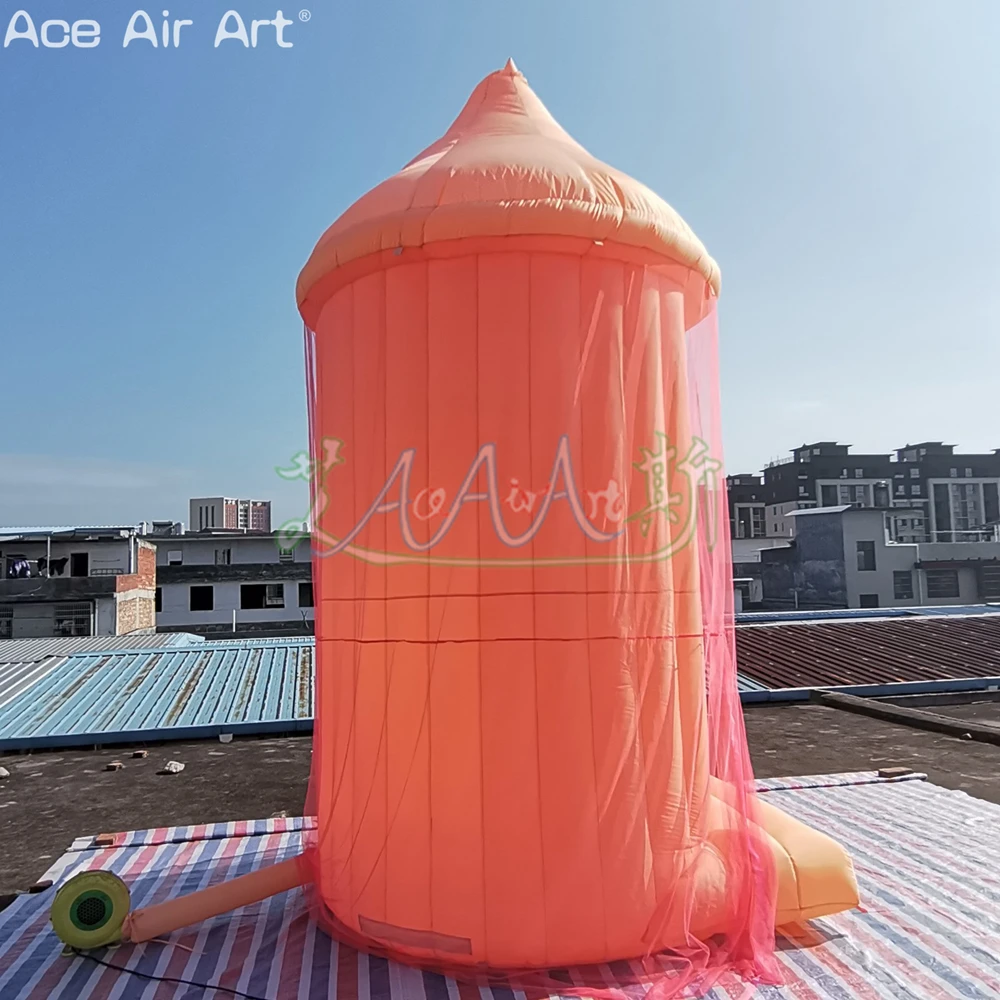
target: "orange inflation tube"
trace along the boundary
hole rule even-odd
[[[774,926],[852,908],[858,895],[850,860],[835,842],[756,800],[736,683],[731,570],[721,443],[716,331],[717,266],[679,215],[649,189],[591,156],[558,125],[512,63],[483,80],[445,136],[347,210],[322,237],[298,280],[298,304],[306,324],[311,435],[317,679],[313,766],[308,807],[317,824],[301,860],[319,922],[343,941],[411,963],[461,973],[530,977],[539,970],[631,960],[658,970],[661,998],[726,969],[774,982]]]

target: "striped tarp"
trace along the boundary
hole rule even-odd
[[[800,931],[779,935],[778,952],[786,981],[784,986],[753,989],[731,981],[718,984],[706,995],[713,1000],[874,1000],[996,1000],[1000,995],[1000,806],[931,785],[919,776],[888,782],[868,773],[760,782],[768,800],[839,840],[852,853],[862,891],[862,909],[813,922]],[[525,1000],[508,990],[472,987],[340,947],[309,922],[300,891],[294,891],[177,934],[170,941],[100,952],[103,959],[152,975],[221,985],[272,1000]],[[110,868],[129,882],[135,906],[148,905],[291,856],[300,849],[303,819],[278,820],[136,832],[115,837],[84,837],[45,875],[58,883],[84,868]],[[84,958],[64,956],[46,921],[53,890],[20,897],[0,914],[0,996],[6,1000],[182,1000],[227,995],[184,986],[149,981],[100,966]],[[606,967],[609,983],[623,975],[623,967]]]

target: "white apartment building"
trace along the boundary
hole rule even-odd
[[[310,545],[307,537],[292,549],[282,548],[277,534],[191,532],[157,539],[157,631],[185,631],[216,637],[236,636],[313,634],[313,602]]]

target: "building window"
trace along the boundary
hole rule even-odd
[[[863,469],[856,468],[854,471],[854,478],[859,479],[863,478]]]
[[[839,491],[839,503],[847,505],[870,506],[869,499],[868,487],[864,486],[840,486]]]
[[[876,608],[880,607],[878,594],[859,594],[860,608]]]
[[[196,612],[214,611],[214,587],[211,585],[194,585],[190,587],[190,601],[189,606],[191,611]]]
[[[181,565],[183,561],[183,554],[181,550],[171,550],[167,552],[167,565]]]
[[[162,612],[162,588],[158,586],[155,590],[155,599],[154,603],[155,607],[155,611],[158,613]]]
[[[281,582],[274,584],[247,584],[241,585],[240,596],[242,610],[257,610],[284,607],[284,586]]]
[[[13,605],[0,605],[0,639],[11,639],[13,630]]]
[[[982,484],[984,521],[988,524],[994,524],[1000,521],[1000,485],[995,482],[986,482]]]
[[[910,600],[914,598],[913,578],[912,571],[908,570],[896,570],[893,574],[894,600]]]
[[[215,565],[231,565],[231,548],[215,549]]]
[[[75,552],[70,554],[70,577],[85,577],[89,575],[89,553],[85,552]]]
[[[798,496],[808,496],[807,486],[803,485],[799,485],[798,490]]]
[[[303,582],[298,584],[298,606],[301,608],[310,608],[314,606],[313,591],[313,586],[312,582]]]
[[[287,548],[279,547],[279,563],[289,563],[294,562],[294,548]]]
[[[972,531],[982,526],[980,495],[980,490],[978,484],[968,484],[960,485],[956,484],[951,486],[951,501],[952,523],[954,530],[961,531]]]
[[[943,599],[960,597],[958,571],[954,569],[928,569],[926,573],[927,593],[928,598]]]
[[[93,610],[90,603],[81,602],[77,603],[61,604],[56,606],[54,620],[54,631],[57,636],[88,636],[92,634],[92,616]]]
[[[857,567],[859,571],[875,571],[876,567],[875,552],[875,541],[859,541],[856,543],[857,551]]]
[[[980,599],[986,601],[1000,601],[1000,565],[985,565],[980,568]]]
[[[964,469],[965,478],[971,478],[973,474],[973,469],[968,467]]]
[[[912,496],[919,496],[921,491],[920,485],[912,485],[910,491]]]
[[[910,479],[918,479],[920,476],[920,469],[916,467],[912,467],[909,471]]]
[[[954,468],[949,469],[949,474],[950,478],[958,478],[958,469]]]

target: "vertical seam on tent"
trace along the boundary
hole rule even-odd
[[[479,639],[477,654],[477,665],[479,713],[480,803],[482,887],[480,896],[482,909],[483,957],[487,958],[489,950],[487,911],[486,846],[486,792],[483,723],[482,597],[482,562],[480,517],[476,517],[476,535],[477,557],[476,569],[477,581],[477,635]],[[475,401],[476,448],[480,446],[481,437],[480,418],[480,384],[481,380],[479,343],[480,335],[480,271],[481,255],[477,253],[475,259]]]
[[[384,846],[383,865],[383,913],[388,914],[390,803],[389,785],[390,779],[390,737],[389,712],[392,671],[397,644],[393,642],[391,653],[387,642],[383,645],[382,660],[382,671],[384,680],[383,723],[384,742],[379,747],[384,753],[384,802],[382,818]],[[387,271],[383,269],[380,273],[381,294],[380,335],[378,342],[378,367],[381,371],[383,404],[382,425],[382,451],[383,467],[378,478],[384,483],[387,477],[389,432],[388,409],[388,329],[389,325],[388,310],[389,284]],[[387,566],[382,575],[382,634],[385,640],[389,639],[388,626],[388,575],[390,570]],[[375,757],[376,770],[379,762],[379,749]],[[401,502],[405,503],[406,498],[401,496]]]
[[[365,606],[363,585],[360,589],[362,600],[354,606],[355,630],[352,695],[353,706],[348,734],[348,745],[345,749],[345,774],[349,755],[351,777],[349,794],[350,814],[350,843],[343,874],[347,877],[347,897],[352,910],[351,896],[353,883],[352,873],[355,836],[355,792],[357,785],[357,740],[358,700],[363,644],[358,641],[358,636],[363,631]],[[357,320],[357,283],[351,283],[351,306],[350,321],[351,346],[350,366],[352,387],[356,377],[356,358],[354,332]],[[358,427],[357,396],[352,393],[351,426],[355,442],[360,438]],[[351,498],[351,524],[355,523],[358,481],[358,476],[355,472]],[[357,570],[366,568],[357,560],[352,560],[355,585],[355,602],[359,591]]]
[[[433,647],[424,651],[427,656],[426,671],[427,773],[428,861],[428,913],[430,930],[434,933],[434,853],[432,738],[433,729],[432,698],[433,667],[439,648],[436,642]],[[425,346],[425,426],[424,433],[426,445],[425,474],[424,484],[430,486],[432,436],[430,424],[431,372],[431,263],[425,260],[422,265],[424,277],[423,285],[425,298],[424,334]],[[428,641],[431,635],[431,564],[429,558],[426,563],[425,632]],[[441,623],[438,634],[438,641],[443,628],[445,611],[448,598],[441,605]]]
[[[634,737],[634,753],[639,757],[641,774],[642,804],[645,824],[643,832],[644,842],[648,844],[650,853],[650,871],[653,887],[653,909],[655,910],[658,895],[655,863],[655,853],[651,831],[649,800],[649,777],[644,749],[643,730],[643,716],[644,688],[637,673],[638,645],[633,641],[634,623],[636,608],[633,580],[632,563],[630,559],[626,563],[628,596],[629,638],[628,647],[631,664],[629,672],[636,701]],[[642,305],[645,288],[645,268],[643,267],[638,292],[638,305],[634,310],[633,351],[640,351],[640,362],[645,362],[647,346],[643,340],[642,329]],[[641,269],[623,264],[621,266],[623,289],[630,285],[634,287],[636,274]],[[632,423],[632,438],[636,439],[637,417],[633,406]],[[627,295],[623,301],[623,328],[625,320],[625,305],[628,301]]]
[[[542,883],[542,911],[543,953],[548,961],[548,932],[545,863],[545,844],[542,787],[542,773],[538,683],[537,596],[534,555],[536,550],[534,537],[531,542],[531,580],[532,622],[531,639],[534,692],[536,785],[536,794],[538,813],[539,853]],[[527,325],[527,430],[529,490],[534,486],[534,471],[532,429],[532,316],[532,273],[533,255],[525,254],[527,269],[526,281]]]
[[[591,572],[589,563],[584,566],[584,616],[587,639],[586,645],[591,753],[594,778],[593,801],[595,812],[595,833],[597,845],[602,903],[601,919],[604,942],[604,954],[609,954],[609,939],[607,921],[607,907],[602,835],[602,812],[599,793],[600,785],[594,716],[593,675],[593,663],[591,643],[591,622],[588,578]],[[577,296],[578,306],[577,326],[579,335],[583,328],[584,308],[583,280],[584,258],[577,260],[578,290]],[[581,473],[586,483],[586,455],[585,426],[582,416],[582,407],[578,398],[580,439]],[[585,364],[586,342],[581,344],[580,366]],[[585,374],[581,366],[577,381],[580,385]],[[584,544],[585,554],[589,543],[585,537]],[[613,596],[611,601],[618,601]]]

